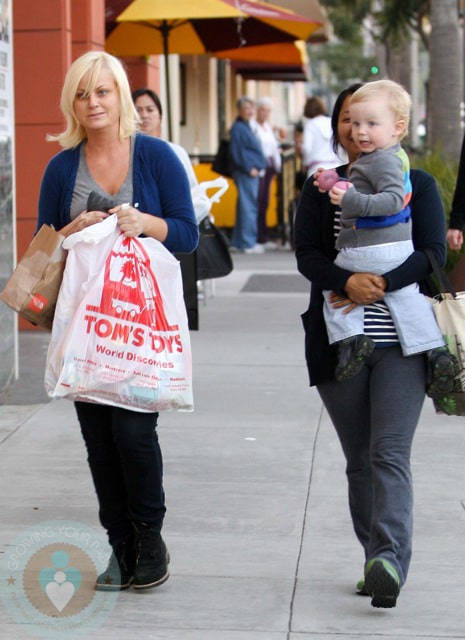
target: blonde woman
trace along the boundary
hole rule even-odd
[[[161,241],[168,250],[188,253],[194,250],[198,241],[198,228],[194,215],[186,173],[175,154],[165,142],[137,133],[138,116],[133,104],[128,80],[122,64],[110,54],[95,51],[84,54],[71,65],[65,78],[61,99],[61,108],[66,119],[66,131],[48,138],[60,142],[63,150],[52,158],[45,171],[40,190],[38,228],[46,222],[66,235],[98,223],[111,214],[117,215],[120,230],[128,237],[149,236]],[[158,413],[144,413],[98,404],[75,402],[76,410],[87,450],[89,464],[99,504],[99,515],[113,551],[108,567],[97,579],[96,588],[103,590],[144,589],[155,587],[167,581],[169,556],[161,534],[165,510],[162,458],[156,430]],[[115,203],[108,212],[87,210],[87,197],[92,190]],[[123,203],[131,203],[129,207],[122,207]]]

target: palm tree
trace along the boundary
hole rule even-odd
[[[457,0],[431,1],[431,28],[429,54],[430,52],[430,78],[428,96],[428,124],[431,123],[430,130],[429,146],[439,147],[445,157],[455,160],[459,157],[462,135],[460,117],[460,104],[463,98],[463,57],[458,18]]]
[[[409,90],[414,91],[407,78],[407,61],[412,32],[416,33],[425,50],[429,53],[430,66],[429,79],[427,83],[427,122],[428,138],[427,143],[429,147],[440,147],[444,156],[455,160],[458,158],[462,136],[460,117],[460,103],[463,98],[463,56],[461,42],[457,0],[375,0],[371,1],[363,0],[320,0],[323,5],[328,8],[329,16],[335,27],[335,32],[344,44],[345,32],[337,27],[342,24],[348,30],[348,24],[354,29],[363,23],[363,17],[371,16],[374,34],[385,50],[380,64],[392,78],[406,85]],[[347,12],[352,13],[356,18],[351,21],[347,21]]]
[[[460,121],[460,103],[463,97],[462,79],[463,75],[463,58],[458,15],[458,5],[457,0],[394,0],[384,0],[376,15],[381,29],[381,36],[389,52],[389,46],[400,47],[409,39],[409,33],[416,32],[429,55],[429,78],[426,89],[427,97],[427,143],[429,147],[438,147],[446,158],[457,159],[459,154],[462,135]]]

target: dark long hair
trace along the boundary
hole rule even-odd
[[[341,110],[344,103],[348,96],[353,95],[364,83],[353,83],[339,94],[335,102],[332,113],[331,117],[332,137],[332,148],[337,155],[339,149],[340,143],[338,135],[338,123]]]
[[[132,92],[132,99],[135,104],[137,98],[141,97],[141,96],[145,95],[149,96],[154,103],[160,115],[160,120],[162,117],[162,107],[161,102],[157,94],[152,90],[148,88],[140,88]]]

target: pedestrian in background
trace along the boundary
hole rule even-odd
[[[456,185],[454,192],[452,206],[449,219],[449,228],[447,232],[447,238],[450,249],[456,251],[461,251],[463,244],[463,231],[465,224],[465,136],[462,142]],[[465,279],[463,287],[465,288]]]
[[[241,97],[237,103],[238,114],[231,128],[229,150],[233,180],[237,190],[236,217],[231,239],[231,248],[248,253],[264,253],[264,248],[257,240],[259,178],[265,174],[266,161],[259,138],[252,129],[251,122],[255,114],[255,102],[248,97]]]
[[[326,108],[322,99],[316,96],[307,98],[304,109],[304,126],[302,150],[302,164],[308,176],[312,175],[317,168],[321,168],[326,169],[335,167],[341,164],[341,159],[338,154],[334,151],[332,144],[332,136],[331,119],[327,114]]]
[[[60,103],[66,122],[66,131],[48,138],[59,142],[63,148],[47,165],[40,188],[38,229],[45,223],[62,232],[65,236],[100,222],[110,214],[116,215],[120,229],[127,237],[148,236],[160,241],[169,250],[175,252],[192,252],[198,243],[198,232],[186,173],[176,155],[166,142],[137,133],[138,116],[133,103],[126,73],[118,59],[104,52],[93,51],[83,55],[73,62],[66,75]],[[108,567],[97,579],[96,588],[100,590],[146,589],[156,587],[168,579],[169,555],[161,534],[166,509],[163,485],[163,461],[157,434],[158,413],[145,413],[96,403],[74,402],[87,451],[89,464],[99,504],[99,516],[113,550]],[[91,190],[117,204],[107,212],[87,210],[87,199]]]
[[[260,176],[258,198],[258,211],[257,240],[259,244],[263,245],[265,249],[273,249],[277,248],[276,243],[271,240],[270,234],[267,224],[267,212],[270,200],[270,190],[273,177],[281,171],[282,164],[280,150],[280,144],[273,128],[269,121],[272,111],[273,103],[270,97],[261,97],[257,103],[257,108],[256,119],[253,125],[254,130],[260,141],[262,146],[262,150],[266,160],[266,166],[264,175]]]
[[[140,119],[140,131],[156,138],[161,138],[161,126],[163,113],[161,102],[158,95],[152,90],[148,88],[139,88],[132,93],[132,97],[138,114]],[[172,142],[168,142],[181,161],[186,171],[191,188],[197,186],[198,181],[193,168],[192,163],[187,152],[182,146]]]
[[[152,137],[161,138],[163,112],[160,98],[151,88],[138,88],[131,94],[139,119],[140,131]],[[195,252],[188,255],[182,254],[177,256],[181,265],[184,299],[188,316],[190,330],[198,330],[199,325],[198,296],[198,286],[196,264],[196,257]],[[182,163],[186,172],[191,190],[199,185],[189,156],[187,152],[181,145],[167,141]]]

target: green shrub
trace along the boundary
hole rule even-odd
[[[415,168],[423,169],[435,177],[437,181],[440,193],[444,206],[448,224],[457,177],[458,167],[458,160],[453,162],[445,159],[439,150],[435,150],[419,154],[410,153],[411,166]],[[460,256],[460,252],[448,250],[448,255],[445,270],[448,271],[452,269]]]

